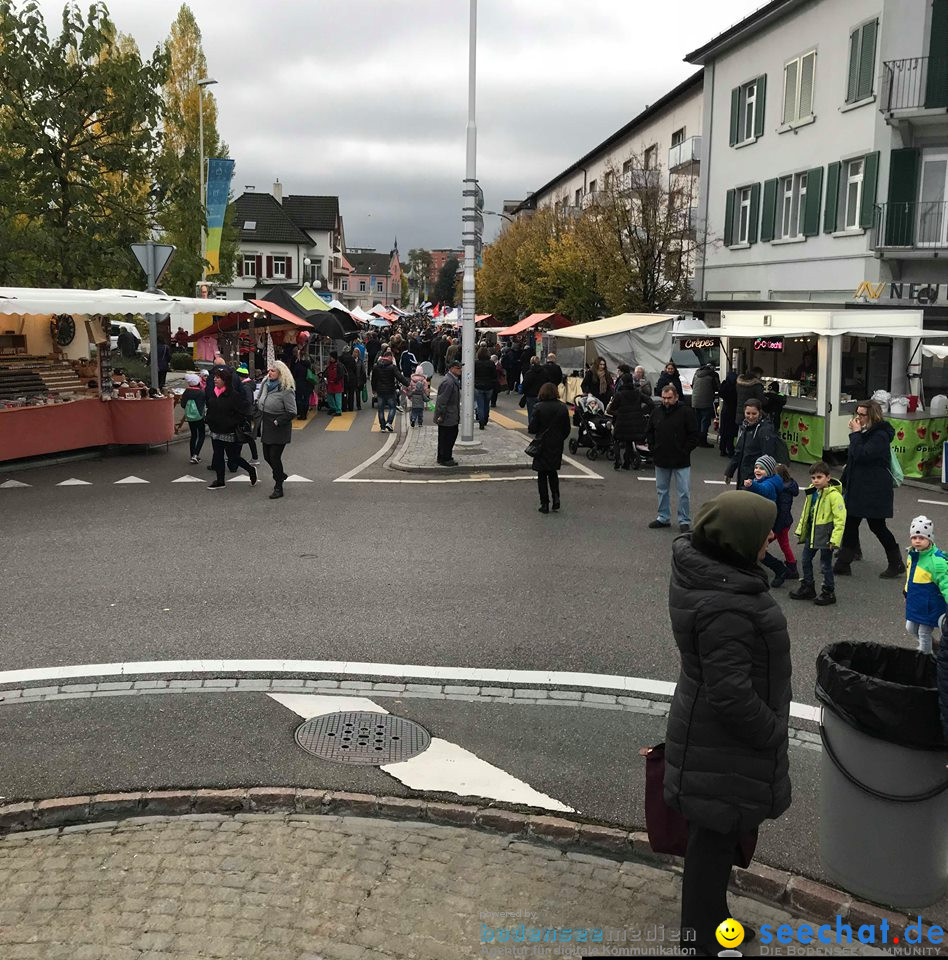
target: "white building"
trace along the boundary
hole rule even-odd
[[[637,160],[647,171],[663,171],[678,177],[694,177],[696,199],[702,127],[702,71],[698,71],[572,164],[512,209],[516,215],[556,203],[564,210],[579,209],[588,204],[592,196],[605,185],[606,178],[614,173],[628,179],[641,172],[632,170]]]
[[[774,0],[685,58],[704,69],[704,122],[699,219],[708,242],[696,279],[696,298],[712,323],[722,309],[808,303],[844,306],[862,303],[925,308],[925,326],[948,326],[948,111],[948,0]]]

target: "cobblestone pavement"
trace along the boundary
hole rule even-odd
[[[603,952],[648,955],[675,950],[680,877],[674,870],[566,851],[561,848],[463,828],[425,823],[337,816],[237,814],[149,818],[12,835],[0,841],[0,956],[5,960],[175,960],[212,957],[240,960],[378,960],[396,958],[439,960],[509,955],[512,945],[482,942],[486,930],[526,928],[602,931],[603,948],[553,943],[520,945],[520,956],[552,956],[554,948],[587,956]],[[792,921],[790,914],[732,894],[731,905],[738,919],[755,925]],[[881,953],[868,947],[830,948],[835,955]]]
[[[454,448],[454,456],[459,465],[458,470],[469,469],[530,469],[531,462],[523,452],[530,439],[524,431],[509,429],[489,422],[484,431],[475,430],[475,440],[479,441],[478,446],[466,447],[456,444]],[[390,464],[395,469],[409,471],[432,470],[446,470],[437,466],[437,426],[426,424],[419,428],[411,428],[405,419],[404,424],[407,435],[401,439],[397,451]]]

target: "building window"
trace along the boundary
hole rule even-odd
[[[272,258],[273,268],[273,278],[276,279],[286,278],[287,273],[286,264],[286,257],[280,256],[275,256]]]
[[[654,144],[645,149],[643,160],[644,169],[648,171],[657,169],[658,161],[658,149],[657,144]]]
[[[789,123],[812,116],[813,95],[816,52],[811,51],[788,62],[784,68],[784,92],[783,123]]]
[[[860,225],[860,213],[862,201],[864,178],[865,158],[861,157],[843,163],[843,188],[840,192],[840,214],[838,222],[842,221],[843,229],[858,229]]]
[[[257,259],[256,255],[251,255],[245,254],[243,258],[242,276],[256,279],[256,271]]]
[[[735,238],[734,242],[740,244],[748,243],[750,224],[751,194],[752,192],[750,187],[746,187],[739,190],[737,196],[735,232]]]
[[[685,128],[681,128],[675,131],[674,131],[671,137],[671,146],[673,147],[678,146],[685,141]]]
[[[376,285],[376,293],[384,293],[384,284],[382,281],[378,281]]]
[[[359,292],[362,293],[366,292],[367,284],[365,280],[359,280]]]
[[[348,283],[348,278],[343,278],[341,281],[341,289],[343,292],[347,292],[349,288]]]
[[[788,176],[780,179],[778,189],[779,204],[778,235],[780,239],[794,238],[802,235],[803,231],[804,212],[806,206],[807,172]]]
[[[628,159],[624,161],[622,168],[622,174],[627,175],[631,172],[632,168],[632,160]]]
[[[613,171],[607,171],[604,175],[604,189],[608,192],[612,186],[613,178]]]
[[[848,80],[846,102],[851,103],[872,96],[873,88],[878,20],[872,20],[851,31],[850,37],[850,48]]]
[[[582,188],[577,188],[575,192],[574,199],[575,206],[580,206],[582,201],[583,193]]]
[[[588,194],[595,194],[597,189],[597,181],[598,180],[594,179],[589,181]]]
[[[755,135],[757,100],[757,81],[755,80],[740,87],[739,116],[739,131],[738,142],[743,142],[752,139]]]

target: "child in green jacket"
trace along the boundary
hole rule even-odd
[[[926,516],[920,516],[913,519],[910,530],[911,545],[906,560],[906,579],[904,591],[906,602],[906,631],[917,640],[919,652],[932,654],[934,629],[948,609],[946,598],[948,594],[948,559],[933,543],[933,521]]]
[[[803,545],[802,562],[803,577],[800,587],[788,595],[793,599],[808,599],[820,606],[836,604],[835,583],[832,566],[834,549],[840,545],[846,520],[846,509],[839,481],[833,478],[826,462],[818,461],[809,467],[811,486],[804,491],[803,512],[796,531],[799,542]],[[813,567],[813,557],[819,552],[823,584],[820,596],[816,595]]]

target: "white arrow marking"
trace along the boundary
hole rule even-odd
[[[0,483],[0,488],[22,488],[29,487],[32,485],[14,480],[8,480],[1,484]]]
[[[653,477],[645,476],[638,476],[637,479],[644,482],[656,482],[656,478],[652,476]]]
[[[250,479],[249,475],[240,474],[242,475],[229,477],[225,478],[227,482],[243,482],[250,483]]]
[[[705,484],[720,485],[727,485],[725,480],[716,480],[706,479],[703,481]]]
[[[378,768],[413,789],[423,791],[435,791],[502,801],[562,812],[576,812],[572,808],[538,791],[499,768],[490,764],[456,744],[433,736],[428,750],[410,760],[384,765]],[[367,698],[292,694],[268,694],[272,698],[305,719],[330,713],[353,710],[387,714],[386,710]]]
[[[307,478],[295,474],[286,478],[284,483],[297,482],[312,483],[313,481]]]
[[[195,483],[193,482],[201,483],[205,482],[200,478],[194,477],[190,475],[186,475],[170,482],[175,483]]]
[[[130,476],[115,482],[116,485],[127,484],[148,484],[149,481],[139,478],[135,476]]]
[[[93,485],[90,482],[74,478],[70,478],[57,484],[57,486],[91,485]]]

